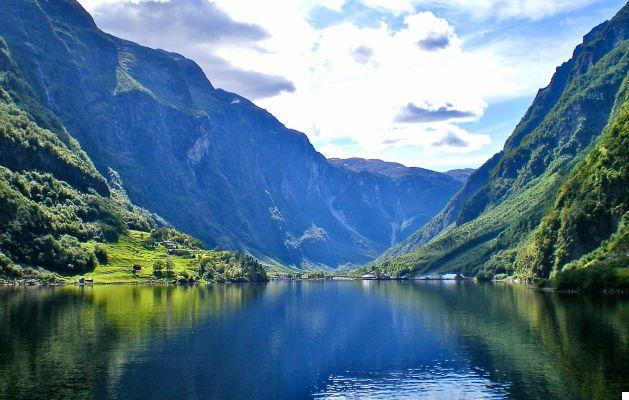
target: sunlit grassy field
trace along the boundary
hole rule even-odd
[[[93,252],[95,245],[100,245],[106,249],[109,261],[105,264],[100,264],[95,270],[84,275],[70,278],[72,282],[78,281],[81,277],[94,279],[94,283],[123,283],[157,281],[153,273],[153,262],[168,257],[173,261],[174,265],[173,275],[175,276],[180,272],[195,269],[195,258],[210,251],[198,250],[191,251],[194,257],[168,256],[167,250],[164,246],[160,245],[153,249],[147,248],[142,243],[150,234],[143,232],[130,230],[128,235],[121,236],[117,243],[99,243],[92,241],[84,244],[85,248]],[[141,265],[141,271],[133,271],[133,265]]]

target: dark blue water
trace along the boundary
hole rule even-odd
[[[619,398],[622,390],[629,391],[629,298],[566,296],[533,291],[519,286],[446,282],[420,282],[330,281],[189,287],[143,287],[133,286],[0,289],[0,398],[90,398],[159,399],[188,398],[293,399],[300,398],[561,399]]]

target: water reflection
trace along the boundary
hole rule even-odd
[[[234,310],[255,299],[263,289],[257,286],[239,287],[226,285],[203,287],[151,287],[129,286],[35,288],[0,288],[0,398],[69,398],[124,397],[123,393],[118,393],[117,385],[127,365],[144,356],[169,337],[194,332],[197,326],[209,317]]]
[[[509,385],[509,397],[528,399],[538,398],[575,399],[614,398],[629,386],[627,372],[629,365],[629,301],[625,298],[606,297],[570,296],[536,292],[523,287],[503,284],[482,284],[427,282],[422,284],[378,285],[378,292],[401,306],[413,307],[430,319],[430,325],[435,332],[443,331],[443,337],[456,341],[451,347],[471,362],[475,369],[485,370],[492,381]]]
[[[629,301],[621,298],[564,297],[506,285],[430,282],[296,282],[253,285],[216,285],[201,287],[148,287],[134,286],[1,289],[0,294],[0,398],[305,398],[309,397],[434,398],[543,398],[564,399],[615,398],[629,383],[625,375],[629,364]]]
[[[405,371],[397,371],[385,373],[375,372],[370,374],[358,373],[349,373],[330,377],[327,381],[324,389],[313,394],[315,398],[339,399],[344,398],[397,399],[412,399],[425,398],[437,400],[464,399],[508,399],[508,385],[492,382],[486,374],[472,370],[467,370],[465,365],[444,360],[432,365],[422,365],[416,368]]]

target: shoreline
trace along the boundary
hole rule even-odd
[[[40,288],[51,287],[67,287],[71,286],[78,287],[111,286],[146,286],[163,287],[178,286],[187,287],[213,285],[213,284],[222,285],[226,284],[233,285],[255,284],[277,282],[312,282],[333,281],[337,282],[350,281],[393,281],[416,282],[458,282],[491,283],[503,283],[511,285],[523,285],[529,289],[540,292],[564,295],[593,295],[622,296],[629,295],[629,289],[609,288],[596,291],[572,290],[562,290],[547,286],[541,287],[523,282],[515,282],[510,279],[506,279],[487,281],[478,281],[472,278],[458,279],[397,279],[393,278],[385,279],[366,279],[358,277],[354,277],[338,276],[339,277],[321,278],[309,278],[275,279],[272,277],[267,281],[223,282],[208,282],[204,281],[186,282],[144,281],[114,282],[46,282],[36,279],[28,279],[17,281],[0,280],[0,287],[36,287]]]

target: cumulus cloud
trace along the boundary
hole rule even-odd
[[[425,107],[419,107],[412,103],[408,103],[395,118],[395,122],[406,123],[431,122],[444,121],[458,119],[472,118],[476,116],[475,112],[454,109],[443,106],[433,109]]]
[[[436,51],[448,47],[450,43],[450,39],[448,35],[444,33],[431,33],[426,37],[418,41],[417,44],[421,49],[428,51]]]
[[[455,122],[475,118],[482,114],[486,104],[483,97],[515,89],[507,78],[509,72],[504,63],[489,54],[471,53],[462,49],[461,41],[448,21],[429,12],[414,13],[405,17],[402,26],[395,30],[382,21],[374,27],[363,27],[351,22],[343,22],[321,28],[296,23],[297,18],[286,18],[291,25],[285,26],[268,12],[263,18],[252,9],[238,7],[237,0],[229,0],[230,5],[240,20],[260,22],[270,33],[273,39],[264,43],[270,52],[263,54],[247,49],[223,49],[219,54],[235,64],[272,65],[273,70],[295,82],[296,91],[258,101],[259,105],[268,109],[288,126],[307,133],[317,149],[327,156],[344,157],[349,154],[370,158],[394,159],[414,166],[424,162],[428,153],[436,157],[441,153],[463,153],[477,151],[490,142],[489,136],[456,130]],[[417,41],[432,35],[448,36],[449,45],[440,51],[419,51]],[[450,129],[466,141],[467,146],[434,146]],[[334,140],[343,137],[351,137],[355,143],[350,147]],[[304,41],[293,40],[299,31]],[[399,155],[406,150],[404,158]]]
[[[467,141],[452,132],[448,132],[444,137],[437,141],[431,144],[435,147],[449,146],[454,147],[466,147],[470,144]]]
[[[426,147],[434,151],[449,153],[455,153],[459,154],[468,153],[480,149],[491,142],[489,135],[471,133],[455,125],[441,125],[433,134],[427,135],[429,142]]]
[[[294,83],[279,75],[269,75],[254,71],[243,70],[236,68],[231,68],[222,77],[221,82],[235,92],[249,98],[260,99],[271,97],[284,92],[290,93],[295,91],[295,87]]]
[[[230,63],[224,59],[208,53],[202,55],[197,59],[205,68],[213,82],[218,82],[220,87],[228,88],[231,91],[245,97],[259,100],[277,95],[284,92],[290,93],[296,90],[294,83],[280,75],[268,74],[241,68]]]

